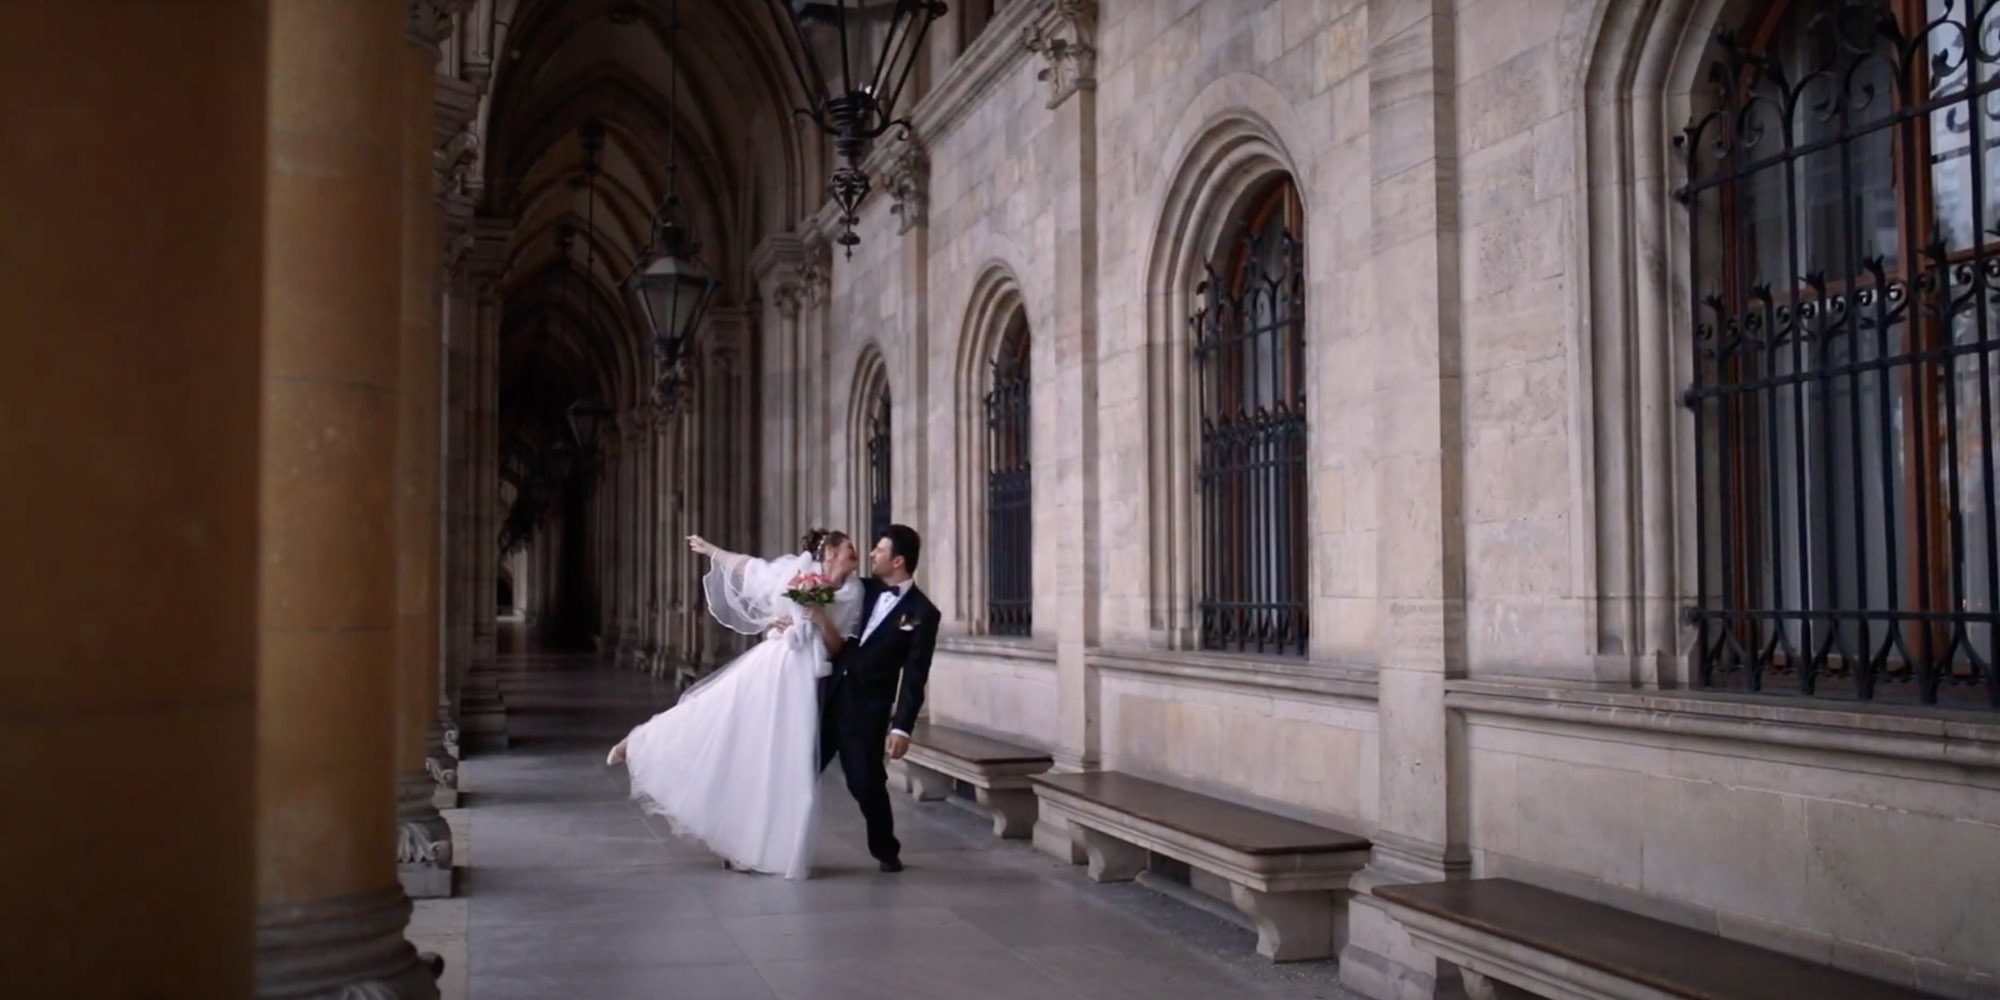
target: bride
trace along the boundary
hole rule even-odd
[[[607,764],[626,763],[633,797],[646,811],[665,817],[676,834],[696,838],[736,868],[800,879],[810,874],[815,793],[819,776],[818,679],[830,673],[830,658],[859,624],[863,589],[855,574],[859,555],[847,534],[817,529],[806,536],[802,553],[766,560],[723,551],[696,535],[688,538],[690,549],[712,560],[703,583],[710,613],[724,626],[745,634],[763,634],[763,641],[682,694],[675,705],[636,728],[610,752]],[[837,585],[832,606],[803,606],[785,597],[794,576],[818,572]]]

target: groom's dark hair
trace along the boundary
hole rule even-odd
[[[906,572],[914,574],[918,566],[922,545],[921,538],[918,532],[908,526],[900,524],[890,524],[882,533],[880,537],[889,541],[892,555],[903,558]]]

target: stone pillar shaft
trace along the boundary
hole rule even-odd
[[[400,77],[402,89],[401,198],[401,339],[396,550],[398,605],[397,669],[398,871],[405,892],[416,899],[451,895],[452,888],[452,833],[433,803],[437,782],[430,773],[429,733],[436,720],[439,694],[440,614],[439,476],[441,435],[441,343],[437,324],[441,218],[436,193],[433,96],[438,51],[428,34],[432,27],[420,8],[405,49]]]
[[[9,996],[240,997],[252,991],[253,839],[260,319],[266,119],[266,5],[253,2],[215,3],[196,17],[173,5],[21,0],[0,5],[0,111],[9,128],[0,173],[10,193],[0,238],[4,338],[16,360],[0,369],[0,451],[10,484],[8,517],[0,518],[0,634],[6,641],[7,708],[0,716],[0,776],[11,821],[0,825],[0,975]]]
[[[461,748],[505,748],[507,741],[504,704],[498,684],[495,663],[494,565],[497,554],[497,523],[496,368],[497,332],[500,313],[494,248],[505,246],[504,233],[485,233],[478,236],[469,327],[469,369],[466,464],[468,509],[466,553],[471,646],[461,701]]]
[[[269,164],[265,234],[264,389],[258,672],[257,996],[308,997],[357,988],[397,997],[435,997],[435,984],[402,934],[410,910],[385,847],[395,835],[395,702],[395,469],[399,368],[398,257],[383,250],[399,241],[402,69],[406,8],[395,0],[274,0],[270,5]]]
[[[1460,275],[1457,206],[1455,29],[1451,5],[1436,0],[1369,0],[1368,23],[1405,26],[1370,44],[1368,70],[1371,95],[1369,133],[1399,140],[1376,151],[1371,182],[1377,301],[1399,303],[1378,313],[1372,326],[1377,413],[1395,415],[1397,432],[1376,443],[1377,510],[1396,511],[1377,544],[1398,558],[1378,560],[1376,587],[1384,616],[1379,629],[1383,661],[1378,675],[1379,815],[1369,867],[1354,879],[1349,938],[1341,957],[1342,980],[1363,994],[1417,997],[1458,995],[1453,969],[1413,946],[1405,930],[1375,902],[1368,889],[1387,882],[1428,881],[1461,876],[1470,868],[1465,845],[1466,794],[1444,700],[1445,681],[1465,663],[1462,390],[1460,376]]]

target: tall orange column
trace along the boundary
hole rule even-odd
[[[437,714],[441,623],[440,562],[440,488],[442,340],[437,329],[441,223],[437,192],[434,96],[441,17],[431,3],[410,3],[402,66],[401,204],[401,344],[396,533],[398,610],[396,726],[399,828],[396,852],[399,879],[406,894],[417,899],[452,895],[452,833],[432,801],[437,783],[428,770],[428,729]]]
[[[257,766],[258,997],[317,997],[335,993],[406,998],[435,997],[435,983],[403,935],[410,910],[388,848],[395,842],[396,476],[400,322],[399,263],[406,5],[398,0],[272,0],[269,39],[269,171],[266,179],[264,389]]]
[[[0,4],[0,187],[0,337],[11,359],[0,367],[0,479],[9,485],[0,530],[0,670],[8,694],[0,711],[0,928],[0,991],[9,996],[243,997],[252,988],[252,880],[259,325],[265,114],[265,4],[251,0],[209,4],[193,14],[175,5],[16,0]]]

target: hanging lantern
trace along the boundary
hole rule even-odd
[[[678,198],[670,195],[659,217],[655,237],[656,255],[632,280],[647,325],[653,335],[656,358],[663,369],[677,366],[685,359],[719,284],[698,257],[699,246],[692,241],[680,220]]]
[[[945,15],[946,3],[930,0],[770,0],[782,4],[799,41],[803,59],[794,64],[808,105],[797,111],[833,138],[836,151],[844,163],[833,172],[828,184],[829,194],[840,208],[842,230],[837,239],[850,256],[859,239],[852,228],[859,223],[858,208],[870,190],[870,182],[860,165],[873,141],[895,127],[907,131],[909,122],[895,117],[896,107],[921,54],[923,41],[931,22]]]

